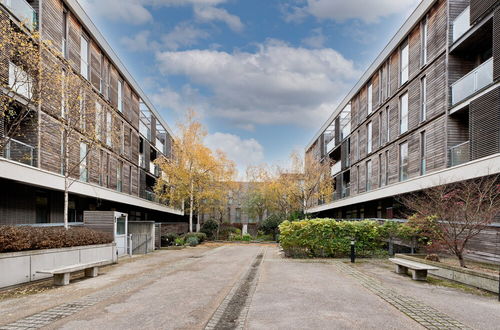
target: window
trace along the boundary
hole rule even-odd
[[[359,194],[360,188],[360,171],[359,164],[356,168],[356,185],[357,191]]]
[[[422,77],[420,82],[421,92],[420,96],[421,94],[420,118],[420,122],[422,122],[426,120],[426,109],[427,109],[426,105],[427,101],[427,80],[425,75],[424,77]]]
[[[386,108],[386,140],[384,141],[389,142],[390,140],[390,110],[388,105]]]
[[[238,223],[242,222],[241,221],[241,208],[236,208],[236,212],[235,221]]]
[[[122,95],[122,86],[123,82],[120,80],[118,80],[118,84],[117,89],[118,96],[117,103],[118,111],[123,112]]]
[[[371,183],[372,179],[372,164],[371,160],[368,160],[366,163],[366,191],[370,191],[372,187]]]
[[[111,112],[107,112],[106,115],[106,143],[108,146],[112,146],[112,138],[111,140],[112,134],[112,117]]]
[[[423,66],[428,63],[427,62],[427,54],[428,34],[428,24],[427,15],[423,20],[421,24],[421,65]]]
[[[120,148],[120,152],[123,156],[125,153],[125,125],[123,121],[121,124],[121,132],[120,137],[121,135]]]
[[[65,70],[62,70],[61,81],[61,116],[62,118],[66,118],[66,75],[67,75]]]
[[[408,131],[408,94],[407,92],[401,96],[400,99],[400,133],[402,134]]]
[[[378,186],[381,187],[383,186],[383,173],[382,154],[379,154],[378,159],[378,166],[379,164],[378,173]]]
[[[384,68],[383,66],[380,70],[379,68],[379,85],[378,92],[379,104],[381,104],[384,99],[383,93],[384,87]]]
[[[424,131],[420,133],[420,173],[421,175],[425,175],[426,173],[426,138],[425,131]]]
[[[88,63],[88,51],[89,53],[88,40],[83,36],[81,36],[80,47],[80,55],[81,61],[80,66],[81,64],[80,72],[83,77],[88,80],[88,70],[89,72]]]
[[[80,172],[80,180],[86,182],[88,181],[88,176],[87,159],[88,147],[86,143],[82,142],[80,142],[80,162],[79,166]]]
[[[356,135],[357,146],[356,147],[356,160],[359,160],[360,158],[360,137],[359,130]]]
[[[79,108],[80,114],[80,127],[82,131],[85,131],[86,127],[86,123],[85,106],[85,93],[82,89],[80,92]]]
[[[116,176],[117,182],[117,191],[122,192],[122,180],[123,164],[120,160],[118,163]]]
[[[409,49],[408,42],[404,42],[406,43],[402,46],[400,53],[400,85],[402,85],[408,81],[409,73]]]
[[[129,179],[128,186],[129,194],[132,194],[132,166],[128,166],[129,170]]]
[[[405,143],[400,144],[399,167],[399,181],[404,181],[408,179],[408,142],[403,142]]]
[[[386,98],[388,98],[391,94],[391,74],[390,61],[390,57],[388,61],[386,67],[387,65],[386,83],[387,87],[386,88]]]
[[[50,206],[48,194],[45,192],[37,191],[36,193],[35,204],[35,209],[36,223],[49,223],[50,221]]]
[[[368,115],[372,113],[373,107],[373,87],[371,83],[368,86],[368,92],[367,90],[368,96],[367,94],[368,106]]]
[[[387,149],[385,152],[385,161],[384,163],[385,169],[384,173],[385,172],[384,178],[383,185],[387,185],[389,182],[389,152]]]
[[[372,122],[369,122],[367,125],[367,152],[368,154],[372,152]]]
[[[9,62],[9,86],[13,92],[30,99],[32,96],[33,79],[23,69],[12,62]]]
[[[96,115],[95,122],[96,120],[95,126],[96,132],[95,130],[96,137],[97,137],[102,140],[102,129],[101,125],[102,121],[102,106],[97,100],[96,103]]]
[[[379,113],[378,130],[378,145],[379,147],[382,146],[383,140],[382,138],[383,134],[383,127],[383,111],[382,109]]]
[[[68,11],[66,10],[64,10],[62,20],[63,18],[62,26],[63,30],[62,31],[62,42],[61,46],[62,56],[66,58],[68,57],[67,41],[68,37]]]

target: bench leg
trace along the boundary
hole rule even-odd
[[[396,273],[401,274],[405,274],[406,276],[408,269],[408,268],[404,266],[401,265],[397,265]]]
[[[70,273],[65,273],[61,274],[55,274],[53,278],[54,278],[54,285],[60,286],[64,286],[69,284],[70,280]]]
[[[412,273],[412,278],[413,280],[424,281],[427,279],[427,270],[413,270]]]
[[[98,267],[93,267],[85,269],[85,277],[94,277],[98,276]]]

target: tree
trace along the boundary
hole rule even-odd
[[[204,203],[223,200],[225,194],[222,182],[231,182],[235,172],[234,163],[228,160],[226,156],[220,151],[213,152],[202,143],[207,132],[196,118],[196,114],[193,110],[189,110],[183,123],[178,123],[177,127],[178,131],[177,138],[173,144],[173,158],[169,159],[163,157],[156,160],[162,171],[162,176],[156,181],[155,192],[160,198],[175,206],[183,206],[187,200],[189,213],[189,231],[193,232],[193,215]]]
[[[270,182],[272,181],[267,167],[263,166],[251,166],[247,168],[247,177],[248,183],[243,202],[243,206],[245,213],[247,213],[249,217],[257,218],[259,222],[263,221],[265,214],[272,211],[272,198],[270,190]]]
[[[410,194],[400,198],[401,202],[412,212],[416,212],[416,216],[411,220],[412,224],[422,230],[422,235],[429,237],[432,243],[440,245],[448,252],[455,255],[459,261],[461,267],[465,267],[464,254],[470,241],[489,225],[500,212],[500,174],[481,178],[436,186],[416,193]]]

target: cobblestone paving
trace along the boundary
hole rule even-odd
[[[69,303],[62,304],[41,312],[32,315],[3,326],[0,326],[0,330],[38,329],[48,325],[58,320],[76,313],[86,308],[97,304],[106,300],[126,293],[139,287],[144,286],[161,278],[168,274],[195,262],[195,259],[184,259],[179,261],[175,261],[166,265],[167,269],[160,267],[156,270],[150,273],[144,273],[140,276],[113,286],[88,295],[82,298]],[[215,250],[211,250],[200,255],[205,256],[215,252]]]
[[[355,278],[366,288],[414,320],[427,329],[471,329],[458,321],[453,319],[445,314],[411,297],[403,295],[382,285],[379,281],[357,270],[342,261],[337,261],[332,263],[341,271]]]
[[[265,249],[261,248],[257,255],[254,259],[250,265],[249,269],[243,275],[235,284],[214,313],[211,318],[208,322],[204,329],[207,330],[216,330],[220,328],[219,324],[230,304],[233,299],[242,285],[243,285],[252,269],[252,264],[256,263],[260,254],[261,258],[258,262],[260,265],[264,258],[261,256],[265,255]],[[257,285],[258,279],[258,274],[252,281],[250,290],[248,296],[237,320],[236,320],[234,329],[243,330],[245,325],[246,319],[250,305],[252,296],[255,291]]]

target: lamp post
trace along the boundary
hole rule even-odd
[[[351,244],[350,257],[351,263],[354,263],[355,261],[355,239],[351,239]]]

